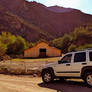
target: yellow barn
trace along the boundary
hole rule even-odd
[[[40,42],[38,43],[33,47],[25,50],[24,53],[24,57],[34,58],[41,57],[54,57],[61,56],[61,50],[58,49],[54,47],[48,46],[50,45],[46,42]]]

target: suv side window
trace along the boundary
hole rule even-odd
[[[65,56],[59,61],[59,64],[64,63],[71,63],[72,55],[73,54],[69,54]]]
[[[74,62],[86,62],[86,52],[79,52],[81,53],[76,53],[74,57]]]
[[[92,52],[89,52],[89,58],[91,62],[92,60]]]

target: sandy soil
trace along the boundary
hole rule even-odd
[[[84,81],[78,80],[68,80],[64,82],[57,81],[59,80],[52,82],[54,83],[47,84],[43,84],[41,78],[36,77],[24,76],[12,76],[0,74],[0,92],[92,92],[92,88],[85,87],[87,86],[82,82]]]

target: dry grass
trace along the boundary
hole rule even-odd
[[[26,61],[31,62],[46,62],[44,61],[49,62],[54,62],[60,59],[60,57],[54,57],[52,58],[46,58],[34,59],[12,59],[12,61],[16,61],[21,62],[19,61],[28,62]]]

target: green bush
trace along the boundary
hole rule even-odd
[[[8,32],[2,32],[0,36],[0,40],[5,46],[6,44],[6,47],[10,44],[15,42],[16,40],[16,36],[15,36]]]
[[[58,38],[51,41],[51,44],[56,47],[62,50],[63,53],[67,53],[69,50],[69,52],[72,51],[79,50],[87,48],[92,48],[92,44],[91,46],[92,42],[92,30],[91,32],[89,28],[92,28],[92,27],[87,28],[89,27],[78,27],[80,28],[76,28],[73,32],[68,33],[70,34],[66,34],[63,36]]]
[[[16,39],[16,41],[15,42],[8,45],[7,54],[22,54],[27,47],[28,49],[28,44],[27,43],[21,36],[17,36]]]
[[[68,49],[68,52],[76,51],[77,46],[73,44],[72,43]]]
[[[52,45],[62,50],[63,53],[66,53],[68,51],[68,47],[71,45],[72,37],[70,35],[66,34],[64,36],[57,39],[53,39],[55,40],[51,41],[51,44],[54,44]]]
[[[13,54],[22,54],[25,49],[29,47],[29,43],[23,38],[21,36],[17,36],[13,35],[12,34],[8,32],[9,33],[5,32],[2,32],[0,36],[0,40],[1,44],[0,42],[0,47],[1,51],[0,49],[1,52],[0,53],[3,54],[10,54],[8,55]],[[0,54],[0,56],[1,56],[1,55]]]
[[[0,56],[3,56],[6,52],[7,48],[4,44],[0,42]]]
[[[81,50],[89,48],[92,48],[92,44],[86,44],[81,46],[80,46],[75,50]]]

